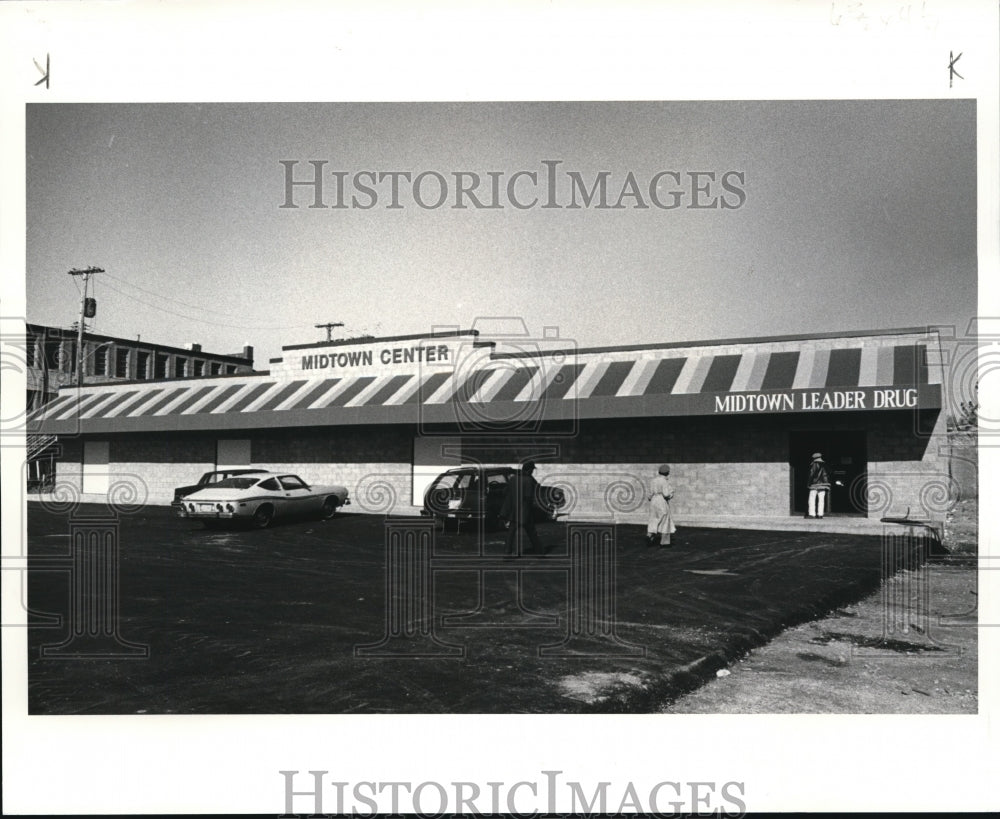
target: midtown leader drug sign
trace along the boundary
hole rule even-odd
[[[913,409],[918,408],[918,388],[862,388],[841,390],[799,390],[795,391],[734,393],[714,396],[714,414],[727,414],[860,410]]]

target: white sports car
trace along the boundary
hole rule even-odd
[[[325,520],[333,518],[339,508],[350,503],[347,487],[338,485],[310,486],[295,474],[265,473],[230,477],[185,497],[179,504],[179,516],[200,520],[209,528],[224,522],[246,522],[257,528],[266,528],[275,518],[317,516]]]

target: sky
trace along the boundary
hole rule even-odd
[[[67,271],[94,265],[107,271],[92,278],[98,305],[93,332],[179,346],[197,341],[210,352],[234,352],[252,344],[260,370],[286,346],[324,340],[318,323],[342,321],[333,338],[420,333],[446,327],[497,326],[494,317],[519,318],[530,337],[554,332],[582,347],[842,331],[944,324],[963,332],[976,311],[976,107],[971,100],[840,101],[698,102],[31,104],[27,105],[27,317],[30,322],[68,327],[79,316],[80,282]],[[312,178],[311,161],[324,161],[323,208],[315,208],[312,190],[298,185],[287,208],[284,161],[291,161],[295,180]],[[588,190],[605,171],[609,207],[571,207],[573,172]],[[491,179],[498,180],[497,207],[456,207],[456,173],[478,174],[475,194],[484,206],[493,203]],[[374,183],[364,172],[400,172],[398,205],[392,208],[390,177]],[[680,189],[678,208],[657,208],[648,189],[653,178],[661,205]],[[346,175],[345,207],[336,209],[336,171]],[[548,167],[556,171],[555,207],[546,208]],[[448,185],[448,196],[438,208],[439,178]],[[506,186],[518,172],[512,197],[526,208],[514,207]]]

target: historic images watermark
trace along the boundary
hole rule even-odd
[[[342,816],[409,815],[441,817],[447,815],[511,815],[521,817],[563,814],[588,816],[599,815],[675,816],[684,814],[738,817],[746,814],[746,787],[743,781],[687,781],[665,780],[649,783],[603,781],[586,783],[565,778],[562,770],[542,770],[536,778],[516,781],[370,781],[351,782],[328,778],[328,770],[281,770],[284,809],[280,819],[302,816]]]
[[[416,207],[427,211],[443,208],[484,210],[581,209],[736,210],[747,202],[747,174],[740,169],[663,169],[651,174],[628,170],[585,172],[565,167],[562,159],[542,159],[539,168],[483,171],[461,170],[339,170],[327,159],[281,159],[283,194],[281,209],[400,209]]]

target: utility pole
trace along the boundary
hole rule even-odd
[[[343,327],[345,324],[338,322],[329,322],[322,324],[317,324],[314,326],[318,329],[326,329],[327,338],[327,342],[332,341],[332,329],[336,327]]]
[[[77,375],[76,382],[77,386],[82,386],[84,381],[83,372],[83,336],[84,322],[87,305],[88,284],[91,275],[106,272],[102,269],[93,266],[83,269],[72,269],[67,273],[72,276],[82,276],[84,284],[83,293],[81,300],[80,315],[78,327],[77,350]]]

